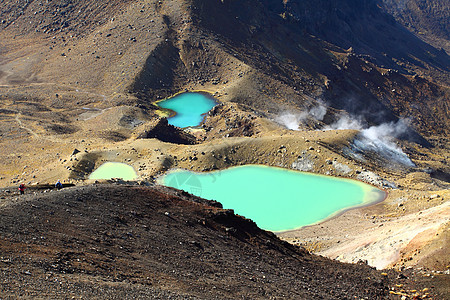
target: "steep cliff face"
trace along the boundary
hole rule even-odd
[[[427,44],[410,32],[382,9],[378,0],[331,2],[329,1],[209,1],[195,0],[193,6],[194,23],[206,33],[219,39],[226,50],[240,60],[263,74],[270,74],[274,78],[294,88],[302,94],[315,98],[321,98],[335,108],[347,111],[351,114],[361,116],[369,122],[378,123],[396,120],[397,117],[414,116],[417,129],[423,132],[447,132],[448,126],[445,99],[448,99],[448,79],[450,60],[447,54]],[[436,118],[427,110],[431,104],[441,119],[436,125]],[[297,100],[300,106],[306,100]],[[430,78],[441,83],[436,85]],[[429,127],[423,123],[435,124]]]
[[[62,83],[67,89],[88,90],[100,98],[109,99],[113,105],[138,104],[147,109],[152,109],[151,102],[171,95],[182,90],[205,89],[215,92],[220,90],[227,94],[226,101],[237,102],[271,116],[285,110],[304,110],[314,106],[318,99],[324,100],[328,106],[363,118],[370,124],[394,121],[402,117],[410,117],[416,130],[424,134],[440,134],[449,132],[448,111],[450,59],[446,52],[429,45],[404,27],[400,17],[412,16],[412,0],[405,2],[404,9],[397,8],[386,11],[389,2],[383,7],[380,0],[313,1],[309,0],[209,1],[205,0],[163,1],[78,1],[61,0],[48,2],[34,1],[3,1],[0,11],[3,61],[0,65],[0,84]],[[415,1],[423,7],[414,22],[433,31],[442,20],[438,37],[446,37],[445,15],[448,8],[443,1],[428,5]],[[73,97],[63,98],[68,103],[73,104]],[[51,100],[51,93],[39,97]],[[400,7],[400,1],[395,1],[396,7]]]
[[[374,58],[378,64],[397,69],[408,74],[408,68],[402,68],[396,61],[403,61],[414,65],[425,63],[433,67],[449,72],[449,59],[447,55],[425,43],[408,31],[391,16],[382,9],[378,0],[353,1],[353,0],[335,2],[322,0],[316,1],[278,1],[272,0],[253,3],[245,1],[227,1],[217,2],[195,1],[198,13],[199,23],[208,29],[238,41],[250,40],[254,43],[264,38],[275,39],[279,36],[285,38],[286,43],[285,47],[296,47],[292,42],[301,42],[300,36],[319,39],[344,49],[352,48],[355,53],[369,55]],[[431,17],[434,21],[429,24],[437,24],[441,19]]]
[[[430,43],[436,47],[442,47],[448,53],[450,50],[450,44],[449,40],[450,36],[450,9],[448,1],[444,0],[425,1],[423,0],[383,0],[384,8],[387,12],[393,15],[396,21],[400,23],[423,39]]]
[[[377,0],[366,0],[364,1],[342,1],[338,2],[320,1],[289,1],[286,5],[287,10],[301,26],[321,38],[345,49],[351,47],[358,53],[370,55],[376,58],[379,63],[402,70],[394,61],[401,60],[414,64],[422,61],[436,68],[442,68],[448,72],[448,57],[444,54],[423,42],[409,32],[381,9]]]

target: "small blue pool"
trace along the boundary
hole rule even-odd
[[[169,124],[182,128],[199,126],[203,121],[206,113],[214,107],[218,103],[213,98],[204,93],[190,92],[183,93],[171,98],[156,103],[159,107],[171,110],[173,112],[168,119]]]

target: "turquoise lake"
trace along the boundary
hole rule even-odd
[[[123,163],[113,162],[106,162],[94,171],[89,177],[89,179],[104,179],[121,178],[124,180],[133,180],[139,178],[136,172],[132,166]]]
[[[182,128],[199,126],[204,119],[204,114],[213,108],[217,104],[215,100],[205,94],[191,92],[187,92],[157,103],[159,107],[171,110],[174,113],[168,119],[169,124]]]
[[[261,228],[272,231],[286,231],[317,223],[347,209],[381,201],[386,197],[385,192],[372,186],[358,181],[300,172],[279,168],[256,165],[247,165],[206,173],[198,173],[182,170],[174,170],[158,178],[159,184],[183,190],[206,199],[219,201],[226,209],[234,209],[235,213],[251,219]]]

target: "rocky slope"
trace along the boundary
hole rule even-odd
[[[445,1],[407,1],[347,0],[338,2],[279,0],[237,1],[183,0],[77,1],[1,0],[0,8],[0,186],[14,189],[23,182],[31,189],[60,179],[66,184],[83,184],[91,171],[107,160],[124,162],[134,166],[142,182],[152,182],[155,177],[172,167],[203,171],[251,163],[270,165],[361,180],[386,189],[389,195],[385,202],[369,207],[351,211],[326,222],[283,235],[284,239],[330,257],[352,262],[363,260],[379,267],[424,267],[427,271],[446,272],[450,263],[444,247],[448,243],[449,155],[449,56],[445,51],[448,6]],[[200,128],[184,131],[168,126],[154,102],[184,90],[210,92],[221,104],[211,111]],[[28,278],[28,263],[18,260],[24,267],[17,280]],[[301,291],[299,295],[331,297],[331,294]],[[6,195],[0,204],[16,213],[9,199]],[[117,287],[109,277],[101,287],[113,290]],[[23,218],[33,228],[43,220]],[[29,242],[17,232],[10,231],[19,238],[14,243]],[[103,264],[98,276],[111,276]],[[92,294],[100,285],[89,283]],[[5,267],[4,277],[14,267]],[[44,265],[38,259],[34,267]]]
[[[449,41],[450,33],[450,11],[448,4],[445,0],[430,1],[404,0],[383,0],[385,10],[393,15],[397,21],[416,34],[420,38],[424,40],[438,48],[442,48],[448,53],[450,49]]]
[[[4,199],[0,209],[1,289],[2,297],[17,296],[21,298],[43,297],[47,298],[96,297],[113,299],[134,297],[184,299],[234,299],[238,298],[265,299],[347,299],[362,298],[379,299],[389,297],[389,287],[403,282],[407,284],[403,289],[421,288],[422,283],[410,285],[413,278],[405,280],[407,274],[396,273],[384,274],[364,264],[349,265],[312,255],[301,249],[278,239],[273,233],[262,231],[251,221],[235,215],[232,211],[220,209],[220,204],[204,200],[168,188],[112,185],[89,186],[66,188],[60,191],[36,190],[31,194],[15,198],[2,193]],[[428,295],[437,297],[439,289],[429,290]]]
[[[346,111],[373,124],[395,120],[399,117],[409,117],[416,130],[427,135],[448,132],[448,76],[450,61],[447,54],[428,45],[408,31],[377,6],[377,1],[347,1],[337,4],[323,3],[319,1],[285,1],[267,0],[254,3],[230,1],[152,1],[114,2],[54,1],[46,3],[38,1],[6,2],[1,12],[3,44],[2,82],[6,84],[34,84],[25,90],[10,89],[2,92],[10,97],[31,97],[56,108],[64,107],[64,103],[77,103],[78,107],[92,103],[104,106],[138,102],[143,107],[152,108],[150,103],[157,98],[168,96],[183,89],[204,89],[221,93],[224,100],[242,103],[272,115],[288,109],[305,109],[315,105],[317,99],[322,99],[331,107]]]

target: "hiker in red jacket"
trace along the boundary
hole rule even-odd
[[[23,195],[24,194],[25,186],[23,183],[21,184],[20,184],[18,188],[20,195]]]

